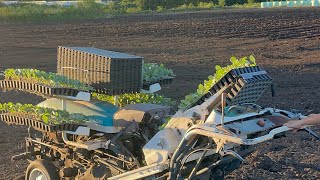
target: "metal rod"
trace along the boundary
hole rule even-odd
[[[11,157],[11,161],[19,160],[23,160],[27,158],[25,157],[31,154],[30,152],[26,152],[24,153],[20,153],[22,154],[15,155]]]
[[[221,117],[221,125],[224,125],[224,122],[225,110],[224,111],[226,104],[226,93],[222,93],[221,100],[221,109],[222,107],[221,114],[222,114]]]
[[[125,160],[111,155],[103,152],[99,150],[95,150],[95,152],[96,152],[109,157],[109,158],[113,158],[126,163],[129,164],[134,164],[132,162],[128,161]]]
[[[117,170],[121,172],[122,173],[126,172],[126,171],[112,164],[102,160],[100,157],[96,156],[93,157],[96,158],[97,161],[109,167],[110,168],[116,169]]]
[[[62,107],[62,110],[66,111],[66,103],[65,99],[60,99],[62,104],[61,103]]]
[[[188,179],[192,179],[196,172],[196,171],[201,163],[207,152],[207,150],[204,150],[204,151],[201,156],[198,160],[197,163],[193,169]]]
[[[118,95],[115,95],[114,98],[114,105],[117,106],[118,106]]]
[[[28,129],[28,135],[30,139],[31,137],[31,126],[29,126]]]

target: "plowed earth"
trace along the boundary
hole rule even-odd
[[[164,95],[177,99],[182,99],[186,94],[195,90],[199,84],[209,75],[213,74],[215,65],[226,65],[231,55],[239,57],[250,54],[254,54],[259,65],[266,69],[273,78],[276,86],[277,96],[273,101],[269,92],[258,103],[267,107],[275,104],[277,108],[302,110],[305,114],[320,112],[320,9],[309,8],[295,9],[262,9],[240,10],[219,10],[203,12],[137,15],[114,17],[96,21],[87,21],[81,22],[15,25],[0,25],[0,71],[10,67],[19,68],[36,68],[47,71],[56,71],[56,49],[58,45],[79,46],[92,46],[100,48],[128,53],[145,57],[145,62],[152,62],[163,63],[168,67],[173,69],[177,76],[173,84],[162,91]],[[226,178],[231,179],[320,179],[320,143],[304,132],[290,133],[288,137],[273,140],[256,146],[256,151],[247,157],[248,164],[244,164]],[[0,122],[0,179],[22,179],[27,165],[27,161],[10,161],[11,156],[23,152],[24,138],[27,134],[26,128],[16,127],[9,127]],[[14,92],[7,92],[0,95],[0,102],[6,102],[39,103],[42,99],[31,95]],[[320,133],[320,128],[314,128],[316,132]]]

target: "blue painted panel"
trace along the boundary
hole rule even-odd
[[[73,101],[65,100],[66,107],[66,111],[70,113],[81,113],[92,118],[94,123],[104,126],[113,126],[113,117],[114,113],[118,111],[120,109],[118,107],[106,102],[96,101],[87,102],[83,101]],[[47,100],[37,105],[39,106],[49,108],[58,109],[62,110],[62,102],[60,99],[52,98]]]

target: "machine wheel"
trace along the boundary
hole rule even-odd
[[[213,170],[211,171],[209,180],[223,180],[225,175],[223,171],[220,169],[216,169],[218,170]]]
[[[225,157],[225,162],[222,162],[221,165],[216,168],[211,170],[210,177],[209,179],[212,180],[223,180],[226,175],[230,173],[236,169],[241,165],[241,161],[232,156],[228,155],[230,156]]]
[[[60,179],[58,173],[57,174],[57,169],[54,165],[47,161],[43,160],[36,160],[32,162],[31,162],[28,167],[26,171],[26,173],[25,180],[58,180]]]

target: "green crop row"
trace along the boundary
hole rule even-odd
[[[128,104],[146,103],[163,105],[171,107],[175,107],[176,106],[176,102],[169,98],[167,98],[161,95],[155,94],[148,94],[135,93],[131,94],[122,94],[117,96],[117,102],[119,107],[122,107]],[[113,104],[117,103],[115,101],[115,96],[106,95],[104,94],[92,93],[92,97],[101,101],[109,102],[109,103]]]

